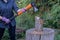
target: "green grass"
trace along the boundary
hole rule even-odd
[[[60,40],[60,30],[56,30],[55,32],[56,32],[55,36],[55,40]]]
[[[60,34],[57,34],[55,38],[55,40],[60,40]]]

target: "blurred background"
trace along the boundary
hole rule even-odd
[[[41,17],[42,19],[43,17],[44,23],[43,27],[46,27],[51,28],[55,30],[55,35],[56,33],[55,38],[55,40],[60,40],[60,0],[15,0],[19,8],[23,8],[27,6],[27,5],[33,1],[35,2],[37,7],[39,10],[36,12],[35,13],[33,8],[32,8],[26,12],[16,18],[16,30],[17,28],[16,32],[16,36],[17,40],[24,40],[25,36],[25,32],[26,30],[34,27],[35,25],[35,16],[37,16],[37,15]],[[9,38],[8,34],[9,36],[7,29],[6,30],[6,31],[4,35],[2,40],[8,40]],[[17,32],[17,30],[18,30],[18,31]]]

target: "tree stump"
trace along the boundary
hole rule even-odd
[[[39,19],[41,18],[36,16],[35,19],[35,28],[30,29],[26,31],[26,40],[54,40],[54,34],[55,34],[53,29],[49,28],[43,28],[43,23],[41,19]]]
[[[49,28],[43,28],[43,31],[39,32],[35,31],[34,27],[33,29],[27,30],[26,33],[26,40],[54,40],[54,30]]]

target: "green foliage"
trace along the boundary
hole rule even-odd
[[[33,15],[31,15],[28,11],[24,13],[23,14],[16,18],[17,26],[18,27],[22,27],[26,29],[33,27],[34,27],[34,22]],[[26,1],[22,0],[21,1],[17,1],[18,6],[21,8],[27,7],[25,6],[27,5],[32,1],[30,0],[24,0]]]
[[[44,13],[44,17],[43,18],[49,23],[45,24],[47,23],[44,24],[48,25],[48,28],[50,26],[56,28],[60,28],[58,25],[59,23],[58,22],[60,19],[60,7],[59,3],[56,3],[56,4],[52,6],[50,11],[46,13]]]
[[[32,9],[31,9],[28,11],[24,13],[18,17],[16,18],[17,24],[18,27],[22,27],[26,29],[33,27],[34,27],[34,18],[37,14],[38,15],[44,19],[45,20],[44,25],[46,27],[56,28],[60,28],[59,26],[60,26],[59,22],[60,14],[60,0],[53,0],[55,1],[51,0],[43,0],[41,1],[36,3],[37,6],[40,6],[39,11],[35,13],[34,13]],[[23,8],[31,2],[32,0],[24,0],[26,1],[23,0],[19,1],[21,0],[17,1],[18,6],[19,8]],[[43,10],[41,12],[41,8],[42,6]],[[40,15],[41,13],[42,15],[43,16]],[[36,0],[33,0],[34,1]]]

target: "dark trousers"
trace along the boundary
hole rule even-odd
[[[15,37],[15,31],[16,27],[12,27],[11,24],[9,29],[8,27],[9,37],[10,35],[10,40],[16,40]],[[5,30],[5,28],[0,28],[0,40],[1,40]]]

